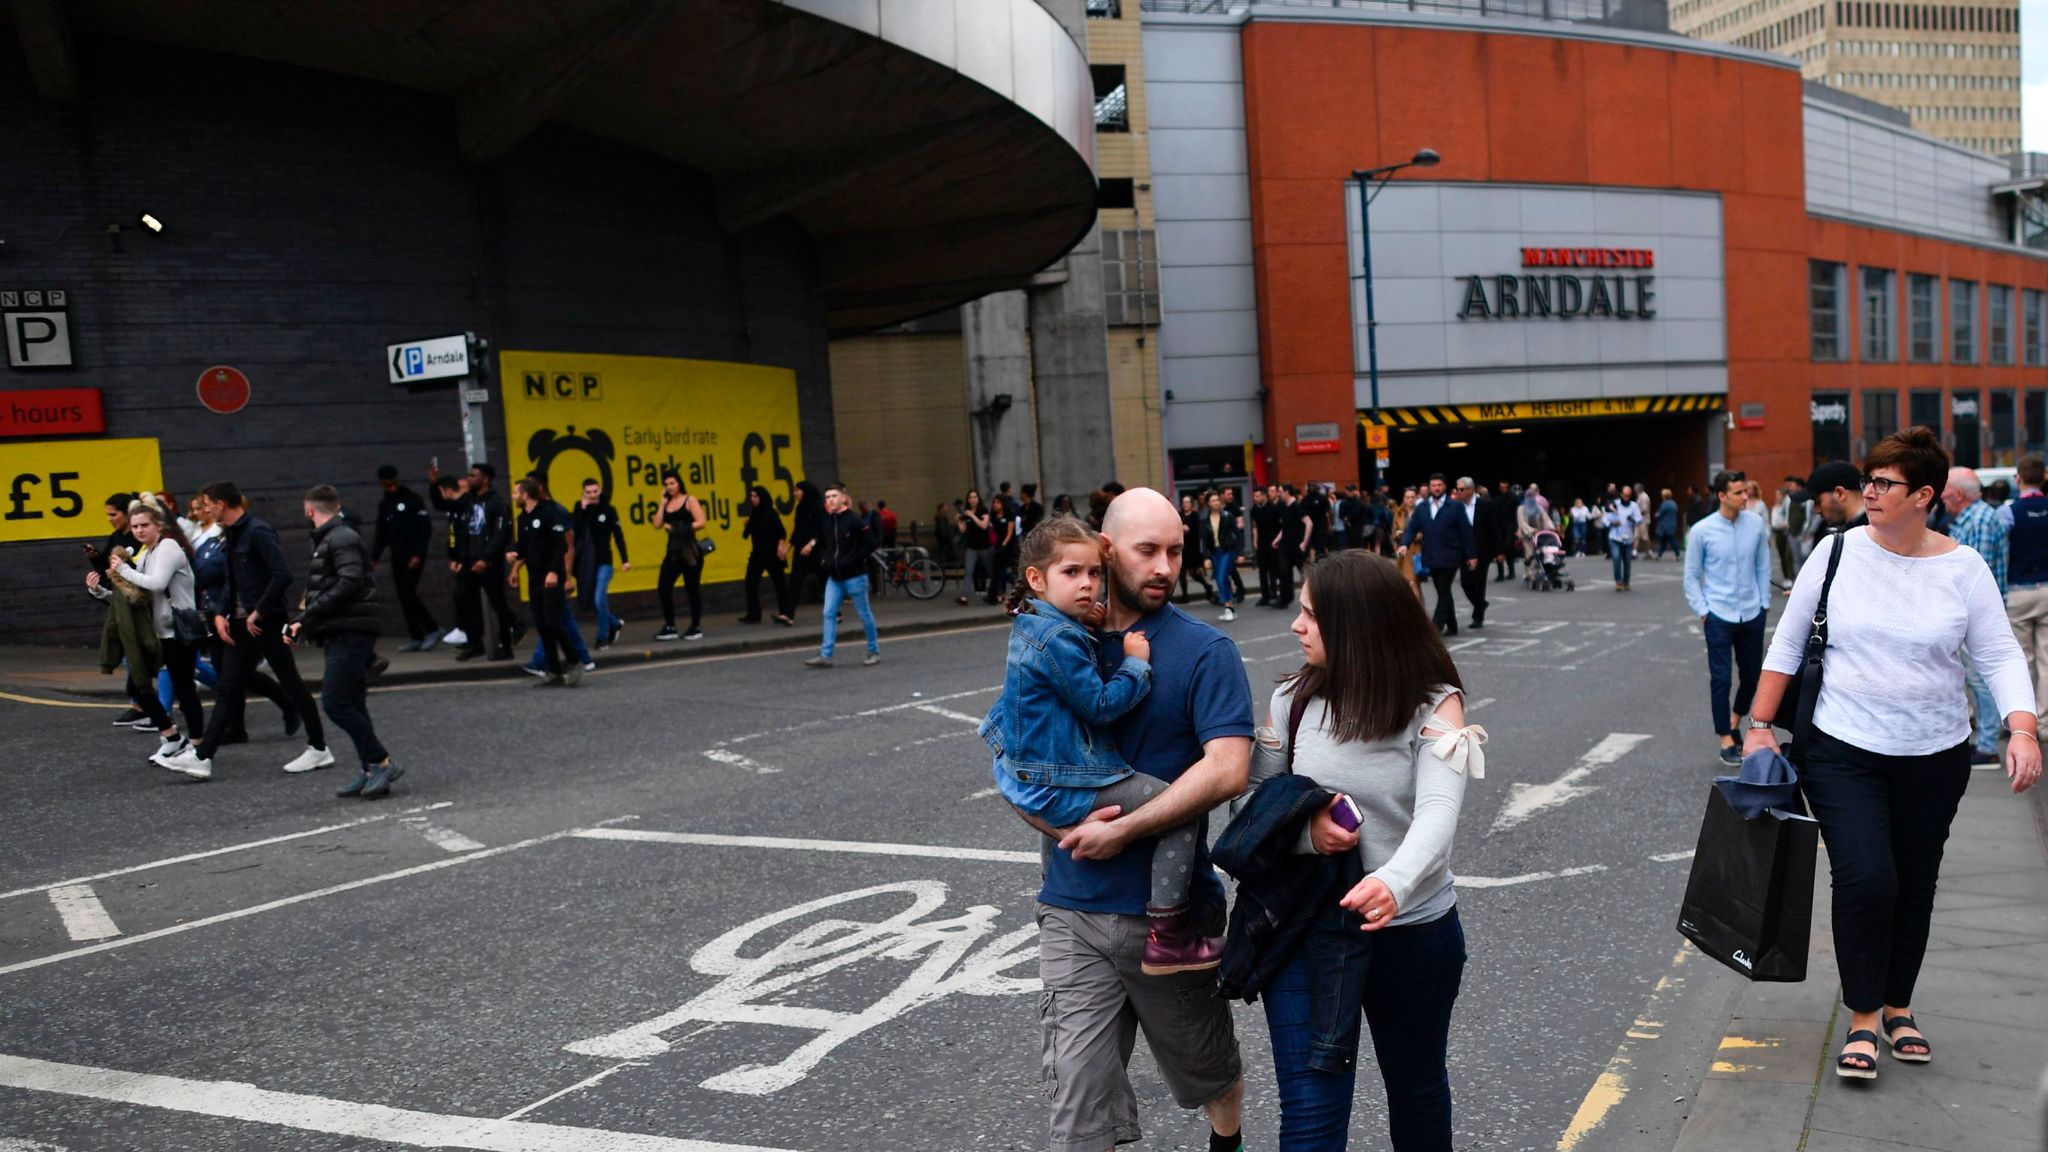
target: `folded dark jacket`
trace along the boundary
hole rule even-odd
[[[1332,794],[1307,777],[1287,774],[1264,779],[1221,835],[1211,853],[1212,861],[1239,882],[1235,902],[1230,912],[1219,979],[1219,995],[1252,1002],[1294,954],[1318,911],[1336,903],[1363,875],[1363,867],[1355,851],[1332,856],[1300,853],[1297,848],[1309,820],[1328,803]]]

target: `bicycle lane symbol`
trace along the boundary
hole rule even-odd
[[[924,919],[944,907],[949,887],[936,879],[882,884],[816,899],[756,919],[725,933],[691,954],[693,970],[723,979],[673,1011],[602,1036],[571,1043],[564,1049],[576,1054],[622,1060],[662,1055],[673,1048],[661,1035],[690,1023],[769,1025],[816,1032],[777,1064],[745,1064],[701,1081],[704,1089],[746,1095],[769,1095],[799,1083],[839,1046],[914,1010],[952,995],[997,996],[1027,994],[1040,990],[1038,978],[1005,975],[1010,969],[1037,958],[1035,923],[996,936],[997,908],[976,904],[952,919]],[[864,1009],[852,1012],[770,1003],[844,968],[872,961],[916,964],[899,985]],[[878,921],[828,918],[803,926],[756,956],[741,955],[758,935],[821,911],[886,897],[909,897],[909,907]]]

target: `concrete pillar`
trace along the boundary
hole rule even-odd
[[[1078,500],[1115,476],[1115,458],[1099,224],[1093,227],[1056,267],[1041,275],[1041,281],[1055,281],[1029,290],[1041,492],[1048,497],[1066,492]]]
[[[1028,304],[1024,291],[991,294],[960,308],[975,482],[985,499],[993,495],[999,482],[1007,481],[1017,485],[1039,481]]]

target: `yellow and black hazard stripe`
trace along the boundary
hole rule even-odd
[[[1361,424],[1397,427],[1421,427],[1516,423],[1529,421],[1637,416],[1700,414],[1721,411],[1725,405],[1725,396],[1718,393],[1635,397],[1605,397],[1581,399],[1417,406],[1361,410],[1358,415]]]

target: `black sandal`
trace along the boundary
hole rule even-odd
[[[1875,1054],[1850,1053],[1845,1051],[1839,1055],[1835,1070],[1839,1077],[1850,1079],[1873,1080],[1877,1079],[1877,1058]],[[1851,1031],[1845,1043],[1869,1042],[1875,1049],[1880,1043],[1878,1035],[1868,1029]]]
[[[1913,1063],[1929,1063],[1932,1059],[1931,1045],[1924,1036],[1897,1037],[1892,1034],[1898,1028],[1909,1028],[1919,1031],[1918,1026],[1910,1015],[1881,1018],[1882,1025],[1893,1056],[1896,1060]]]

